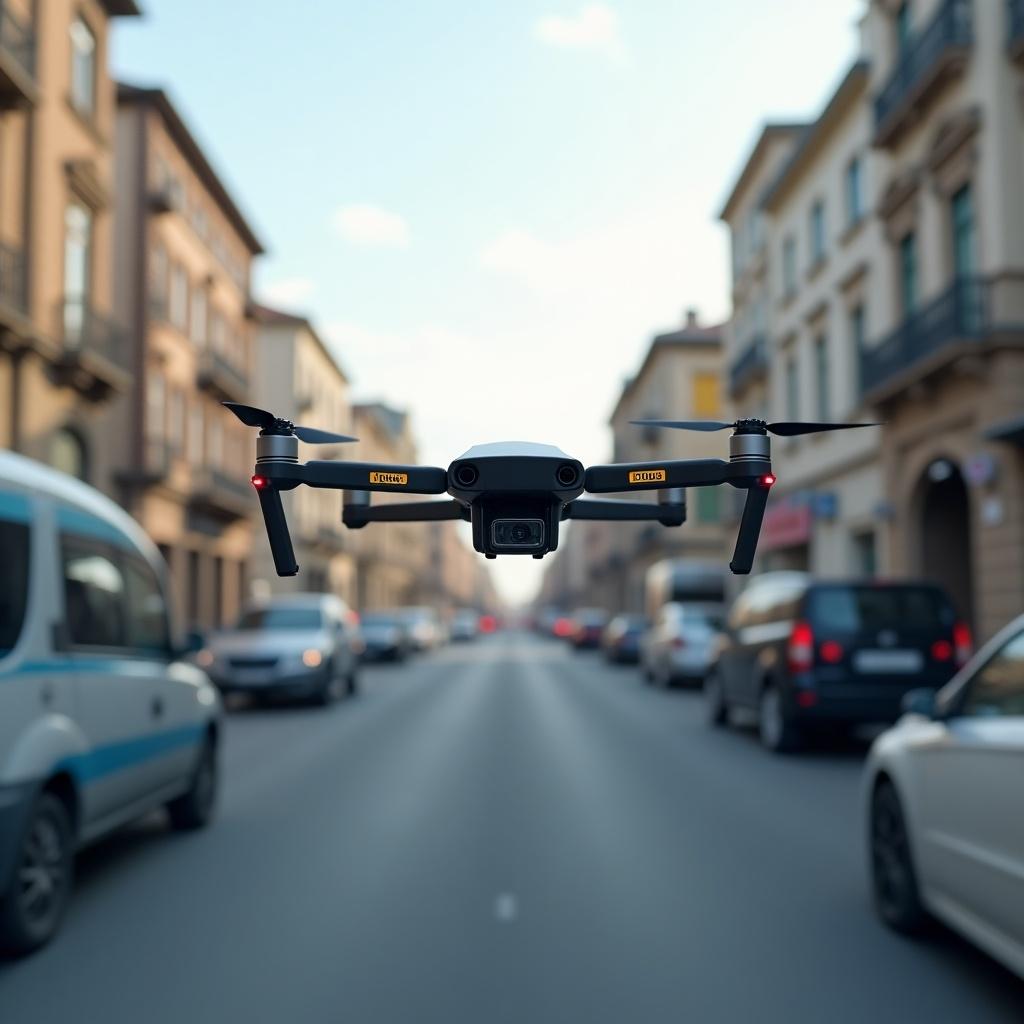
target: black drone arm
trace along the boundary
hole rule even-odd
[[[447,470],[438,467],[389,465],[343,461],[313,460],[305,463],[271,462],[265,466],[257,464],[257,472],[265,476],[279,489],[289,489],[302,484],[313,487],[346,490],[389,491],[418,494],[442,494],[447,492]]]
[[[584,486],[586,491],[592,493],[607,493],[695,486],[710,486],[728,482],[736,466],[723,460],[713,459],[694,460],[668,460],[660,462],[616,464],[593,466],[586,470]]]
[[[469,506],[453,499],[449,501],[435,501],[400,503],[373,506],[361,502],[354,503],[346,502],[343,507],[342,519],[347,528],[358,529],[372,522],[425,522],[463,520],[469,522],[471,518]]]
[[[678,526],[684,524],[686,517],[686,501],[667,503],[634,502],[622,500],[576,500],[567,504],[562,515],[562,519],[600,521],[655,521],[667,526]]]

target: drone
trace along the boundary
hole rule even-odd
[[[767,422],[759,419],[740,419],[733,422],[708,421],[632,420],[638,426],[701,431],[731,430],[728,459],[667,460],[586,467],[554,446],[521,441],[475,445],[445,468],[329,460],[298,461],[298,443],[331,444],[355,442],[356,438],[294,424],[263,409],[232,402],[223,403],[243,424],[260,429],[252,484],[258,495],[277,575],[295,576],[298,570],[280,493],[303,485],[344,491],[342,522],[354,530],[375,522],[470,521],[475,550],[492,559],[500,555],[530,555],[538,559],[558,548],[559,523],[566,520],[649,521],[676,528],[686,521],[685,487],[727,485],[747,491],[730,568],[732,574],[745,575],[751,571],[769,493],[776,479],[771,467],[770,434],[783,437],[879,425],[874,423]],[[371,505],[371,491],[423,495],[449,495],[449,499]],[[658,502],[582,498],[582,494],[604,494],[658,490]]]

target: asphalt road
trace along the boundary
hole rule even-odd
[[[870,913],[864,877],[859,791],[861,747],[783,758],[766,755],[749,732],[708,730],[697,695],[645,688],[634,669],[615,669],[550,642],[510,635],[442,651],[405,667],[367,668],[360,697],[330,709],[235,710],[228,717],[221,812],[215,825],[200,835],[170,835],[157,815],[80,857],[79,888],[57,943],[28,960],[0,965],[0,1019],[4,1024],[214,1022],[446,1022],[757,1022],[1018,1021],[1024,1019],[1024,984],[941,929],[929,942],[910,942],[886,933]]]

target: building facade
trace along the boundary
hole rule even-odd
[[[734,312],[728,338],[731,395],[736,411],[779,419],[879,419],[881,428],[773,444],[779,481],[766,516],[760,565],[804,567],[826,575],[870,573],[933,579],[944,586],[984,639],[1024,608],[1024,212],[1019,184],[1024,174],[1024,108],[1020,101],[1024,63],[1024,4],[949,0],[869,0],[861,25],[860,55],[815,123],[777,137],[775,167],[766,158],[765,137],[743,171],[723,214],[733,234]],[[748,259],[751,219],[764,255]],[[766,312],[757,304],[767,289]]]
[[[234,618],[247,590],[247,569],[257,512],[250,484],[254,449],[254,435],[219,404],[224,400],[251,402],[254,382],[253,322],[250,315],[249,286],[251,261],[263,248],[163,90],[122,85],[118,88],[115,307],[121,321],[130,325],[135,343],[128,363],[135,381],[130,393],[110,405],[103,420],[105,449],[117,467],[116,480],[120,500],[160,547],[171,569],[180,620],[197,629],[216,627]]]
[[[253,309],[256,322],[255,374],[251,391],[255,405],[295,422],[346,435],[354,434],[348,377],[307,318],[258,305]],[[334,593],[351,604],[357,600],[353,535],[341,522],[341,496],[337,491],[300,487],[281,496],[289,504],[288,519],[300,573],[299,577],[277,578],[268,547],[260,537],[254,545],[252,561],[253,585],[271,592],[318,591]],[[340,459],[350,455],[351,444],[300,446],[300,459]]]
[[[114,146],[117,95],[107,69],[111,19],[140,13],[133,0],[46,0],[10,0],[3,5],[0,42],[0,444],[74,474],[114,495],[114,462],[96,434],[109,403],[130,389],[130,332],[114,316]]]

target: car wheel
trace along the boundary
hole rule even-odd
[[[329,661],[326,665],[322,682],[320,686],[313,695],[312,702],[316,707],[328,707],[340,699],[345,693],[347,686],[347,681],[338,675],[333,661]]]
[[[884,922],[893,929],[908,934],[919,932],[927,920],[927,915],[921,902],[902,808],[894,786],[889,781],[883,781],[876,787],[872,800],[870,826],[870,849],[872,888],[876,911]]]
[[[784,713],[781,695],[777,686],[769,683],[762,690],[758,711],[758,729],[760,739],[765,748],[774,752],[785,752],[797,749],[800,739],[798,727]]]
[[[703,692],[705,703],[706,718],[708,723],[713,726],[721,726],[727,723],[728,717],[728,706],[725,700],[723,689],[717,672],[711,671],[705,678],[703,682]]]
[[[187,831],[202,828],[208,825],[213,815],[218,787],[218,766],[216,745],[212,737],[207,737],[202,746],[189,788],[185,793],[166,805],[172,827],[177,830]]]
[[[14,876],[7,895],[0,903],[0,949],[12,955],[25,955],[47,943],[57,933],[71,893],[74,863],[73,834],[69,813],[64,803],[54,793],[44,792],[37,799],[18,851]]]

